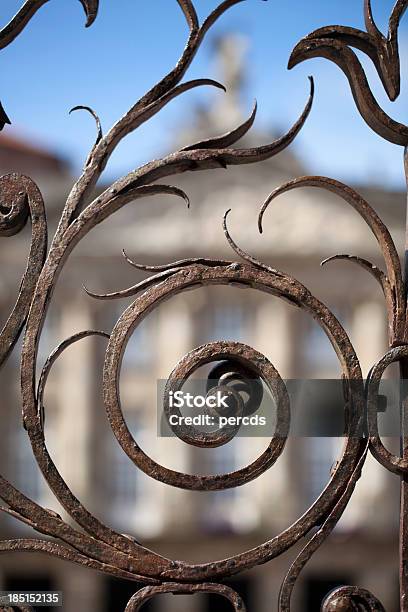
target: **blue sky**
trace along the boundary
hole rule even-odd
[[[99,113],[105,131],[153,84],[175,64],[186,41],[187,29],[183,16],[175,0],[100,0],[100,14],[91,28],[85,30],[82,6],[78,0],[50,0],[36,15],[21,35],[0,54],[1,85],[0,97],[14,125],[13,129],[63,154],[71,161],[76,172],[80,169],[94,137],[94,124],[85,113],[68,114],[69,109],[78,104],[90,105]],[[336,23],[363,28],[363,0],[345,0],[334,2],[323,0],[260,1],[246,0],[223,16],[199,52],[187,78],[215,77],[211,39],[225,32],[236,31],[248,37],[250,45],[248,59],[251,71],[244,103],[249,113],[253,98],[258,99],[259,111],[256,124],[258,128],[285,131],[299,115],[308,94],[307,74],[313,74],[316,82],[315,104],[308,122],[292,147],[306,165],[308,171],[358,183],[373,182],[389,187],[403,188],[402,148],[383,141],[366,126],[355,108],[346,78],[335,65],[325,60],[314,59],[287,72],[286,66],[290,51],[300,38],[315,28]],[[114,154],[104,177],[110,180],[169,149],[176,130],[189,128],[193,121],[193,107],[200,101],[209,102],[223,93],[201,88],[174,100],[162,113],[125,140]],[[389,102],[369,61],[363,57],[373,92],[386,112],[403,123],[408,121],[408,79],[402,78],[402,94],[396,103]],[[377,24],[385,31],[393,0],[372,0]],[[400,31],[402,75],[407,74],[408,38],[408,14],[403,20]],[[1,25],[5,25],[24,0],[1,0]],[[196,0],[197,9],[202,19],[218,4],[217,0]]]

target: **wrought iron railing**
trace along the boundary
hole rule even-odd
[[[0,235],[9,236],[18,233],[30,217],[32,230],[31,248],[18,299],[1,333],[0,364],[6,361],[24,327],[24,338],[21,353],[21,399],[23,423],[30,440],[34,457],[56,498],[80,529],[74,527],[55,513],[35,503],[0,475],[0,496],[5,504],[1,510],[32,527],[48,539],[15,539],[0,542],[0,551],[39,551],[118,577],[146,584],[128,601],[127,612],[138,610],[144,602],[160,593],[216,593],[228,599],[235,610],[246,609],[241,597],[222,581],[240,572],[269,561],[291,548],[311,531],[311,537],[289,569],[279,594],[279,610],[290,610],[291,596],[298,576],[309,559],[336,526],[353,493],[368,451],[386,468],[401,478],[400,580],[401,610],[408,610],[408,428],[407,399],[403,393],[401,403],[401,456],[392,455],[382,444],[377,426],[377,402],[381,378],[388,364],[399,362],[402,380],[408,378],[406,278],[390,233],[371,206],[355,190],[333,179],[316,176],[300,177],[276,189],[263,205],[259,217],[259,231],[268,205],[282,193],[309,185],[336,193],[360,214],[377,239],[385,264],[385,272],[358,256],[337,255],[361,266],[378,280],[384,293],[388,322],[389,350],[372,369],[365,385],[358,359],[345,330],[331,311],[294,278],[259,261],[238,247],[227,230],[227,214],[224,219],[225,236],[240,261],[222,261],[203,258],[173,262],[159,267],[131,264],[154,275],[127,290],[105,295],[89,294],[101,299],[137,296],[109,333],[89,329],[65,340],[48,358],[37,381],[36,358],[41,332],[58,278],[72,250],[98,224],[131,201],[159,194],[178,196],[189,202],[182,189],[157,182],[174,174],[262,161],[278,154],[293,141],[307,119],[313,102],[313,81],[310,77],[310,95],[302,115],[287,133],[270,144],[254,148],[232,148],[250,130],[257,108],[241,126],[219,137],[199,142],[146,164],[115,181],[107,190],[92,199],[93,190],[117,144],[184,91],[204,85],[223,87],[211,78],[181,82],[208,30],[227,10],[242,0],[226,0],[200,25],[192,0],[177,0],[190,30],[186,46],[176,66],[146,94],[104,135],[97,114],[88,107],[76,106],[91,113],[97,124],[97,136],[82,173],[70,191],[49,250],[45,209],[41,193],[31,179],[14,173],[1,177]],[[313,317],[331,341],[340,362],[344,384],[346,432],[344,448],[326,488],[308,511],[284,532],[254,548],[230,558],[198,565],[167,559],[101,522],[82,505],[62,478],[47,449],[44,431],[43,395],[48,373],[65,348],[87,336],[100,335],[108,339],[103,376],[104,404],[114,436],[138,469],[163,483],[190,490],[222,490],[249,482],[273,465],[284,449],[290,426],[290,408],[286,386],[271,362],[249,346],[234,342],[211,342],[192,351],[182,359],[168,379],[167,393],[205,363],[224,361],[223,371],[217,369],[218,383],[234,395],[228,382],[231,377],[249,381],[257,377],[267,384],[277,404],[277,427],[268,448],[251,464],[230,474],[199,476],[182,474],[158,464],[141,450],[127,427],[121,408],[118,386],[122,358],[127,341],[140,321],[166,298],[195,286],[237,283],[284,298]],[[324,57],[336,63],[347,76],[358,110],[371,129],[391,143],[405,147],[408,143],[408,127],[391,119],[376,102],[354,47],[370,57],[390,99],[395,100],[400,92],[400,67],[397,36],[399,23],[407,7],[408,0],[398,0],[393,9],[386,38],[378,29],[373,19],[370,0],[364,2],[366,31],[340,26],[321,27],[300,41],[291,54],[289,68],[312,57]],[[341,587],[330,593],[323,604],[323,610],[383,610],[382,604],[368,591],[355,587]],[[11,43],[46,0],[27,0],[12,21],[0,32],[0,48]],[[222,431],[204,436],[193,429],[181,429],[177,435],[187,443],[205,447],[225,444],[231,436]],[[98,0],[81,0],[90,26],[97,16]],[[250,398],[241,408],[248,413],[255,408]],[[9,120],[5,110],[0,106],[2,128]]]

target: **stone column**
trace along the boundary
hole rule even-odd
[[[188,296],[178,296],[168,301],[158,313],[157,322],[157,363],[156,378],[166,379],[177,363],[193,346],[194,320],[195,309]],[[155,486],[156,501],[157,507],[162,509],[165,528],[170,528],[184,530],[192,519],[194,513],[191,493],[165,485]],[[190,459],[191,447],[175,438],[157,437],[155,458],[166,467],[183,472],[189,472],[192,468]],[[156,407],[152,416],[155,420],[154,427],[157,427],[157,412]],[[183,516],[181,525],[180,518],[180,507],[183,507]],[[183,598],[172,598],[177,600]]]
[[[266,302],[262,301],[256,313],[255,323],[254,348],[261,351],[273,364],[284,379],[291,375],[294,345],[292,341],[291,326],[291,308],[278,299],[269,298]],[[263,521],[280,528],[285,526],[290,516],[294,504],[293,483],[290,477],[291,459],[289,449],[285,448],[275,465],[253,483],[254,489],[252,503],[258,507]],[[250,447],[252,459],[254,458],[254,448],[259,455],[269,442],[269,438],[250,438],[245,440]]]
[[[66,350],[56,365],[56,380],[52,387],[55,404],[50,409],[51,430],[49,437],[51,450],[55,446],[56,463],[68,485],[84,504],[92,493],[91,448],[91,431],[94,424],[92,415],[95,398],[93,397],[94,389],[93,381],[95,364],[93,358],[92,339],[83,339]],[[59,338],[64,339],[76,332],[93,328],[90,306],[82,300],[74,300],[65,302],[60,315]],[[58,418],[53,421],[51,412],[56,409]]]
[[[351,328],[349,332],[351,340],[356,351],[360,362],[364,378],[375,362],[383,355],[387,348],[386,341],[386,322],[385,305],[380,302],[371,301],[367,301],[356,306],[353,313]]]
[[[358,483],[355,491],[346,511],[341,524],[350,529],[363,526],[368,523],[372,529],[385,529],[389,528],[390,507],[395,495],[386,496],[386,492],[392,480],[385,469],[369,454],[364,466],[363,476]],[[364,378],[372,366],[386,352],[386,323],[385,308],[382,303],[370,301],[372,302],[364,302],[357,306],[354,312],[350,333],[350,337],[355,349],[361,365]]]

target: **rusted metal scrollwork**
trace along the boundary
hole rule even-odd
[[[226,585],[213,583],[190,584],[170,583],[165,583],[159,586],[145,587],[138,591],[131,599],[126,607],[125,612],[138,612],[144,604],[156,595],[165,593],[180,594],[194,594],[199,593],[216,594],[221,596],[229,601],[231,605],[231,611],[238,612],[246,612],[246,607],[241,597],[232,589]]]
[[[39,551],[118,577],[146,584],[130,599],[126,611],[138,611],[145,601],[161,593],[217,593],[230,601],[232,610],[246,610],[239,595],[221,582],[229,577],[277,557],[317,528],[289,569],[279,594],[279,610],[289,612],[292,592],[302,568],[337,524],[353,493],[368,451],[387,469],[399,475],[402,483],[401,546],[401,610],[408,610],[408,539],[406,522],[408,451],[406,423],[402,436],[404,443],[401,457],[391,455],[381,443],[377,424],[378,385],[388,364],[399,361],[403,378],[407,368],[406,280],[402,273],[399,257],[389,231],[369,204],[350,187],[330,178],[315,176],[300,177],[276,189],[261,206],[258,222],[260,232],[267,207],[281,194],[300,187],[318,187],[336,194],[355,209],[374,234],[384,259],[385,272],[358,256],[336,255],[325,261],[348,258],[377,278],[384,294],[388,320],[390,350],[372,369],[365,390],[358,358],[345,330],[330,310],[294,278],[263,263],[241,249],[229,233],[226,214],[224,220],[225,237],[239,261],[210,260],[204,257],[173,262],[162,266],[143,266],[125,257],[130,265],[153,275],[128,289],[102,295],[86,290],[93,299],[106,300],[135,296],[110,333],[88,329],[65,340],[49,357],[36,381],[37,353],[41,332],[58,278],[73,249],[98,224],[132,201],[161,194],[179,197],[190,203],[182,189],[157,182],[175,174],[258,162],[279,154],[293,141],[307,119],[313,102],[314,84],[310,77],[310,94],[303,113],[287,133],[270,144],[253,148],[232,148],[253,125],[257,106],[243,124],[223,135],[188,146],[138,168],[114,182],[108,189],[93,199],[92,192],[117,144],[126,136],[159,112],[168,102],[189,89],[205,85],[223,88],[211,79],[182,80],[208,30],[229,9],[243,0],[225,0],[200,24],[192,0],[177,0],[189,28],[187,44],[177,65],[147,93],[104,135],[97,114],[89,107],[77,106],[91,113],[97,124],[97,137],[82,172],[69,195],[47,254],[47,226],[42,196],[31,179],[13,173],[0,178],[0,236],[16,234],[30,218],[32,229],[31,247],[19,297],[1,333],[0,365],[6,360],[25,326],[21,358],[21,390],[23,423],[29,437],[35,459],[54,494],[77,527],[29,499],[0,475],[1,509],[52,539],[19,539],[0,542],[0,552]],[[272,467],[283,451],[290,428],[290,407],[287,389],[274,365],[255,349],[237,342],[211,342],[186,354],[168,377],[163,408],[168,411],[168,394],[204,364],[215,364],[210,378],[229,393],[237,414],[252,414],[262,399],[262,380],[266,383],[277,405],[277,427],[266,450],[251,464],[232,473],[199,476],[180,473],[159,464],[143,452],[127,427],[121,408],[118,380],[126,344],[140,322],[164,301],[187,290],[210,285],[232,286],[238,284],[277,296],[307,313],[320,325],[336,351],[343,375],[346,429],[343,450],[328,484],[304,515],[282,533],[252,549],[222,560],[196,565],[168,559],[110,528],[91,514],[69,489],[49,454],[45,440],[43,396],[47,378],[55,361],[67,347],[92,334],[107,339],[103,376],[104,404],[113,435],[137,468],[167,485],[193,490],[220,490],[245,484]],[[352,48],[365,52],[374,64],[391,101],[399,96],[400,70],[397,35],[399,23],[407,7],[408,0],[397,0],[391,15],[387,38],[376,27],[369,0],[364,1],[366,32],[349,27],[333,26],[320,28],[299,42],[290,57],[289,68],[311,57],[322,56],[336,63],[346,74],[359,111],[368,125],[382,137],[397,145],[408,146],[408,127],[393,120],[381,109],[371,93],[363,68]],[[327,596],[322,610],[384,610],[373,594],[356,587],[341,587]],[[172,428],[178,437],[189,445],[213,447],[228,443],[237,431],[232,427],[205,434],[185,426]],[[46,0],[28,0],[0,34],[1,49],[11,43]],[[90,26],[97,16],[98,0],[81,0]],[[10,120],[0,107],[0,128]],[[250,389],[245,403],[236,388]],[[402,413],[405,421],[405,400],[403,396]]]

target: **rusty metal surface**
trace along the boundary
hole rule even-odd
[[[403,379],[408,363],[406,292],[406,276],[401,269],[399,255],[388,230],[371,206],[355,190],[333,179],[319,176],[298,177],[275,190],[261,207],[257,224],[261,233],[264,212],[279,195],[297,188],[316,187],[332,192],[356,210],[376,238],[384,261],[384,271],[358,256],[342,254],[330,257],[322,263],[344,258],[362,267],[378,280],[384,295],[388,321],[389,351],[372,369],[365,389],[357,356],[346,332],[331,311],[294,278],[257,260],[238,246],[227,228],[228,211],[223,220],[225,236],[238,261],[211,260],[206,257],[182,260],[159,266],[143,266],[124,255],[129,264],[153,275],[132,287],[103,295],[86,290],[90,298],[106,300],[135,296],[132,304],[122,314],[111,332],[86,330],[66,339],[49,356],[37,381],[37,351],[44,322],[60,274],[73,249],[98,224],[132,201],[159,194],[180,197],[189,205],[188,196],[179,188],[155,182],[180,173],[258,162],[278,154],[292,142],[306,121],[313,103],[314,83],[310,77],[310,94],[303,113],[287,133],[270,144],[252,148],[232,148],[253,125],[257,106],[243,124],[221,136],[196,143],[131,171],[93,199],[92,194],[108,160],[122,139],[156,114],[170,101],[190,89],[205,85],[223,88],[211,79],[182,80],[208,30],[229,9],[243,0],[225,0],[200,24],[192,0],[177,0],[190,30],[185,48],[176,67],[129,109],[104,136],[97,113],[88,107],[78,106],[71,110],[87,110],[96,121],[97,135],[82,172],[68,196],[55,234],[47,253],[47,224],[42,196],[31,179],[13,173],[0,178],[0,235],[6,237],[18,233],[30,218],[32,230],[30,254],[17,301],[1,333],[0,366],[6,360],[25,326],[21,358],[21,400],[23,420],[35,459],[54,494],[72,520],[72,524],[28,498],[0,475],[1,510],[25,523],[48,539],[19,539],[0,542],[0,552],[37,551],[115,576],[147,585],[130,599],[126,611],[138,611],[144,602],[161,593],[193,594],[199,592],[216,593],[228,599],[233,610],[246,610],[240,596],[221,581],[279,556],[313,531],[283,580],[278,605],[282,612],[289,611],[296,580],[309,559],[330,534],[346,508],[361,475],[368,451],[388,470],[401,477],[401,611],[408,611],[408,528],[406,523],[408,454],[405,394],[401,402],[401,456],[392,455],[383,445],[378,432],[377,415],[379,385],[385,369],[393,362],[400,362]],[[251,414],[260,404],[259,383],[264,380],[277,405],[277,426],[267,449],[249,465],[229,474],[196,476],[177,472],[159,464],[143,452],[127,427],[122,411],[118,383],[125,346],[141,320],[166,300],[185,291],[213,285],[238,285],[280,297],[311,316],[322,328],[336,351],[343,376],[346,431],[343,450],[327,486],[303,516],[285,531],[254,548],[229,558],[196,565],[165,558],[129,537],[115,531],[92,515],[70,490],[48,453],[44,431],[44,390],[51,367],[67,347],[92,334],[107,339],[103,376],[103,402],[114,437],[135,465],[151,477],[168,485],[191,490],[221,490],[245,484],[271,468],[283,451],[290,431],[290,404],[286,387],[274,365],[263,355],[242,343],[221,341],[200,346],[183,357],[170,374],[165,391],[164,410],[168,412],[168,395],[203,365],[224,361],[213,372],[218,387],[228,391],[238,414]],[[388,34],[385,38],[374,22],[370,0],[364,0],[366,31],[340,26],[323,27],[302,39],[293,50],[288,67],[318,55],[334,62],[346,73],[358,109],[369,126],[385,139],[397,145],[408,146],[408,127],[391,119],[375,101],[360,62],[352,47],[364,52],[372,60],[389,98],[395,101],[400,89],[400,67],[397,36],[399,23],[407,7],[408,0],[397,0],[390,17]],[[384,610],[374,595],[358,587],[343,587],[332,592],[321,605],[325,612],[341,610]],[[230,441],[237,431],[228,427],[207,435],[185,426],[173,430],[187,444],[204,447],[220,446]],[[27,0],[9,24],[0,31],[0,49],[11,43],[46,0]],[[90,26],[97,16],[98,0],[81,0]],[[235,380],[250,391],[246,403],[230,383]],[[10,121],[0,105],[0,128]]]

